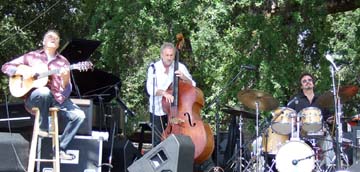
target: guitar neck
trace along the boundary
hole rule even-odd
[[[37,75],[37,78],[42,78],[47,77],[51,75],[60,73],[60,69],[53,69],[46,72],[40,73]],[[70,70],[74,69],[73,65],[72,64],[69,68]]]

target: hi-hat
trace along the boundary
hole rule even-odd
[[[245,90],[238,92],[237,97],[239,101],[249,108],[257,110],[256,109],[256,103],[258,103],[259,110],[264,110],[262,111],[268,110],[272,110],[278,107],[279,105],[278,101],[277,100],[273,98],[273,96],[269,94],[259,90]]]
[[[228,108],[224,109],[222,109],[220,110],[231,115],[240,116],[240,115],[244,118],[255,119],[256,115],[253,113],[246,111],[242,109],[237,109],[226,106]]]
[[[356,95],[358,91],[358,87],[356,86],[350,85],[348,86],[344,86],[340,87],[339,91],[339,95],[341,102],[345,102],[349,100],[354,96]],[[319,97],[316,101],[321,107],[332,107],[334,106],[334,102],[333,93],[332,91],[328,91],[326,92],[320,96]]]

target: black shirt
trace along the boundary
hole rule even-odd
[[[318,97],[319,99],[319,95],[317,94],[315,94],[313,99],[311,103],[302,91],[297,94],[289,101],[288,106],[288,107],[293,109],[298,113],[303,109],[309,107],[315,107],[320,109],[323,117],[323,120],[326,121],[331,115],[328,109],[321,107],[317,102]]]

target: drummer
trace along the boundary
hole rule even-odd
[[[319,104],[317,100],[318,99],[320,95],[319,95],[314,92],[315,84],[315,78],[309,73],[302,73],[299,78],[300,85],[301,91],[297,94],[291,99],[290,100],[287,105],[288,107],[293,109],[298,113],[303,109],[309,107],[315,107],[320,109],[321,110],[321,114],[323,118],[323,121],[326,121],[331,115],[328,109],[326,108],[322,108]],[[326,138],[319,140],[316,141],[318,146],[320,146],[322,150],[328,150],[328,149],[333,147],[332,143],[325,140],[331,140],[331,137],[328,132],[324,132],[322,136]],[[334,156],[334,151],[326,151],[324,155],[323,156],[322,161],[320,164],[321,166],[325,164],[327,167],[330,164]],[[305,139],[305,142],[311,146],[311,145],[308,140],[306,134],[303,139]],[[327,127],[326,123],[322,123],[326,125],[322,125]]]
[[[325,122],[330,116],[330,114],[328,110],[324,108],[321,108],[317,101],[316,101],[319,96],[319,95],[314,92],[315,84],[315,78],[309,73],[303,73],[299,78],[300,85],[301,91],[293,97],[291,98],[287,105],[287,106],[293,109],[298,113],[299,112],[303,109],[309,107],[316,107],[320,109],[321,109],[321,113]]]

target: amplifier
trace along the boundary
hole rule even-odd
[[[92,136],[81,136],[77,135],[70,143],[66,151],[69,153],[73,154],[77,157],[73,160],[61,160],[60,167],[61,171],[72,172],[101,172],[102,155],[103,143],[104,140],[107,141],[109,136],[107,132],[92,132]],[[42,138],[39,146],[41,147],[41,158],[51,159],[52,146],[51,145],[51,138]],[[41,172],[52,172],[52,162],[49,163],[45,162],[41,162],[39,168],[39,162],[36,167],[40,169]]]
[[[90,136],[92,131],[93,107],[93,101],[90,99],[71,99],[71,101],[80,107],[85,113],[86,117],[82,124],[77,132],[77,135],[85,135]],[[58,115],[59,123],[59,133],[62,134],[68,121],[68,119],[63,115]]]
[[[360,147],[360,126],[353,126],[352,128],[352,132],[353,138],[352,136],[353,145],[356,147]],[[352,162],[355,163],[359,163],[360,159],[360,149],[356,148],[353,148],[352,154],[353,152],[353,157]]]

